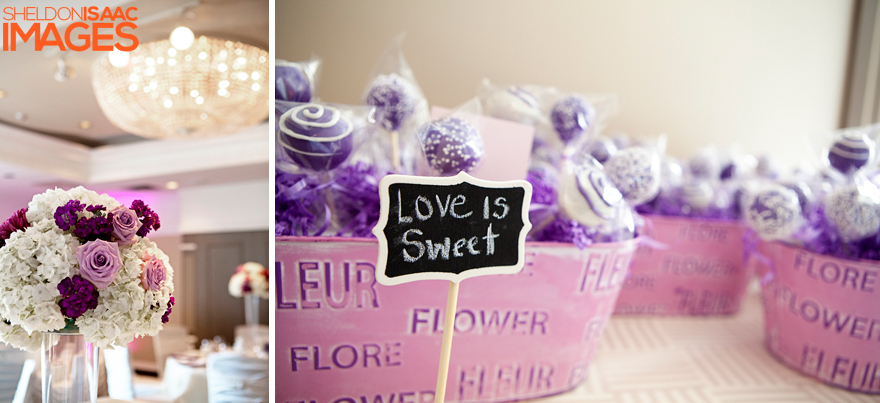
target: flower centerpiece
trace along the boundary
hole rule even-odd
[[[234,297],[239,298],[249,295],[255,295],[261,298],[269,299],[269,270],[261,264],[253,262],[247,262],[236,267],[235,272],[230,279],[228,287],[229,293]]]
[[[56,189],[35,196],[29,204],[0,225],[0,341],[23,349],[36,350],[40,348],[44,333],[77,333],[96,347],[124,346],[136,337],[157,334],[167,320],[174,302],[172,281],[173,271],[165,254],[146,235],[161,226],[159,218],[143,201],[135,200],[128,208],[104,193],[100,195],[81,186],[67,191]]]
[[[260,298],[269,299],[269,270],[260,263],[252,262],[246,262],[236,267],[235,272],[230,278],[228,288],[230,295],[237,298],[244,298],[245,322],[248,330],[240,334],[236,330],[235,350],[248,355],[263,356],[269,351],[264,348],[270,340],[261,337],[259,329]]]

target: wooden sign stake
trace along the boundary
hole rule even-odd
[[[401,166],[400,147],[399,132],[396,130],[391,132],[392,154],[392,160],[395,171],[399,171]]]
[[[459,284],[450,280],[448,293],[441,349],[441,354],[438,372],[437,383],[435,391],[435,403],[443,403],[445,398],[445,393],[447,382],[452,340],[454,332],[455,314],[457,307],[457,303]]]

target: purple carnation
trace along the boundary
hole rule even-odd
[[[6,240],[10,238],[11,234],[16,231],[23,230],[29,226],[26,216],[27,208],[24,208],[19,210],[8,219],[0,225],[0,247],[4,246]]]
[[[58,207],[54,214],[56,224],[62,231],[67,231],[75,227],[79,218],[78,213],[84,211],[86,206],[78,200],[70,200],[63,206]]]
[[[85,242],[97,240],[110,240],[113,227],[110,220],[111,216],[104,216],[105,207],[101,205],[86,205],[78,200],[74,199],[68,201],[66,204],[57,208],[54,215],[56,225],[63,231],[73,230],[73,234]],[[85,211],[95,214],[93,217],[80,217],[79,214]]]
[[[95,285],[79,275],[75,275],[61,281],[57,287],[61,294],[62,298],[58,303],[64,316],[68,318],[75,319],[87,311],[97,307],[99,294]]]
[[[137,235],[145,238],[150,231],[159,229],[161,224],[158,215],[152,210],[141,200],[134,200],[131,205],[130,209],[135,211],[143,224],[137,232]]]
[[[163,324],[168,322],[169,320],[169,316],[172,310],[172,308],[175,303],[175,299],[172,294],[169,300],[168,307],[166,311],[162,317],[162,322]]]
[[[95,216],[90,218],[82,217],[78,219],[73,233],[84,242],[99,240],[109,241],[113,230],[113,226],[111,220],[107,217],[99,216]]]

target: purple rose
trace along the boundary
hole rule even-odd
[[[108,211],[112,218],[113,229],[112,234],[117,243],[121,245],[128,245],[134,243],[136,234],[142,225],[138,217],[136,212],[124,206],[120,206]]]
[[[163,261],[153,256],[147,256],[147,257],[141,266],[141,282],[144,289],[147,290],[158,291],[163,287],[166,280],[166,268]]]
[[[116,277],[118,272],[122,265],[118,247],[116,243],[99,240],[94,240],[78,247],[76,253],[79,266],[80,275],[91,282],[99,289],[105,289]]]

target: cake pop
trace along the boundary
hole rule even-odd
[[[386,130],[394,132],[399,130],[403,123],[414,113],[418,100],[418,93],[414,86],[407,80],[394,73],[377,76],[370,85],[364,98],[366,104],[381,108],[381,124]]]
[[[561,179],[558,199],[560,207],[567,216],[587,226],[594,227],[599,226],[615,218],[618,208],[623,205],[623,197],[602,170],[601,166],[595,161],[591,164],[586,164],[576,172],[569,172],[564,174]]]
[[[709,206],[713,201],[715,194],[713,187],[706,181],[699,180],[697,181],[689,182],[682,187],[682,197],[684,202],[693,209],[702,210]]]
[[[873,157],[875,144],[866,134],[861,132],[852,131],[843,133],[837,141],[835,141],[828,153],[827,157],[830,165],[839,171],[845,174],[857,170],[868,163]]]
[[[303,103],[311,101],[314,83],[313,85],[311,74],[306,71],[300,63],[293,63],[282,60],[276,60],[275,65],[275,100],[289,101]]]
[[[706,180],[711,179],[718,178],[721,171],[720,163],[716,155],[708,150],[703,150],[696,153],[688,160],[688,168],[690,173],[693,178]]]
[[[795,192],[798,198],[799,204],[801,207],[801,211],[806,211],[812,197],[812,192],[809,186],[804,181],[795,179],[791,179],[780,182],[780,184],[791,190]]]
[[[486,113],[491,116],[502,119],[514,121],[526,124],[534,124],[540,120],[540,111],[537,100],[528,92],[521,87],[515,86],[511,86],[503,90],[498,90],[494,91],[484,99],[484,105]]]
[[[618,149],[612,140],[605,138],[599,138],[589,144],[586,149],[588,153],[600,163],[605,163]]]
[[[279,120],[278,142],[283,148],[284,153],[295,163],[300,166],[315,171],[325,171],[335,168],[351,155],[353,144],[352,135],[353,125],[337,108],[314,103],[294,107],[283,114]]]
[[[444,176],[454,175],[461,171],[468,172],[477,166],[483,157],[483,144],[482,139],[476,127],[466,120],[455,117],[448,117],[443,119],[427,123],[420,128],[418,134],[428,165]]]
[[[842,239],[847,242],[862,239],[877,234],[880,229],[880,191],[873,184],[867,183],[861,186],[851,184],[840,187],[827,196],[824,202],[825,215],[830,224],[837,228]]]
[[[640,147],[629,147],[614,154],[605,164],[605,172],[626,200],[632,205],[641,204],[654,198],[659,191],[661,172],[659,158],[648,150]]]
[[[554,128],[564,143],[568,144],[580,138],[594,123],[596,116],[596,112],[593,106],[584,98],[580,96],[569,96],[557,102],[553,107],[550,114],[551,121]]]
[[[747,222],[764,240],[787,240],[797,230],[801,222],[801,210],[799,201],[794,191],[778,184],[767,185],[755,193],[747,200],[744,213]]]

